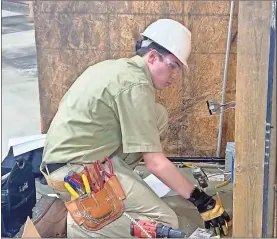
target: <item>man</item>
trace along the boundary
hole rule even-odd
[[[169,225],[175,228],[179,227],[178,218],[173,210],[157,196],[133,170],[142,158],[148,170],[182,197],[195,205],[203,218],[208,229],[210,226],[224,229],[225,223],[230,219],[221,206],[212,198],[197,188],[181,174],[177,168],[168,160],[162,151],[161,140],[166,132],[168,121],[168,116],[165,108],[155,102],[155,89],[163,90],[181,79],[183,68],[188,69],[187,60],[191,51],[191,34],[189,30],[178,22],[168,19],[161,19],[149,25],[142,35],[142,40],[137,43],[137,55],[129,59],[108,60],[89,67],[75,82],[62,99],[57,113],[54,118],[48,131],[41,169],[46,175],[47,182],[59,193],[63,190],[57,185],[70,170],[78,170],[81,164],[90,164],[95,160],[104,160],[105,156],[109,155],[112,161],[114,169],[126,195],[124,202],[125,210],[134,218],[150,218]],[[68,237],[130,237],[130,220],[124,215],[110,224],[95,232],[88,231],[74,222],[70,215],[68,215]]]

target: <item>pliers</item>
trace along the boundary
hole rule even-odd
[[[100,190],[104,187],[105,177],[110,178],[113,176],[114,176],[114,172],[111,160],[107,157],[105,157],[105,161],[108,165],[109,169],[109,172],[105,170],[102,164],[99,160],[95,162],[93,162],[93,165],[98,179],[99,189]]]

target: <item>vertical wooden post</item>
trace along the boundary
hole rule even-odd
[[[236,93],[236,100],[235,133],[236,152],[234,186],[233,211],[233,237],[262,237],[262,232],[264,175],[265,145],[266,121],[267,95],[270,34],[271,6],[271,1],[239,1],[238,29],[237,62]]]

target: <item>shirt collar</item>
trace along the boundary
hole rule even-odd
[[[137,55],[135,57],[134,55],[131,59],[132,61],[136,63],[136,65],[143,69],[144,73],[146,74],[147,78],[153,87],[153,82],[152,80],[150,71],[145,61],[141,56]]]

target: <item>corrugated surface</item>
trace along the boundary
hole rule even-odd
[[[38,58],[40,98],[41,102],[42,132],[46,132],[57,109],[60,99],[74,81],[88,65],[110,58],[128,57],[133,55],[135,44],[130,31],[134,28],[138,28],[142,31],[147,25],[159,18],[171,18],[184,24],[192,31],[193,48],[189,63],[191,70],[189,74],[185,76],[183,81],[161,92],[157,92],[159,102],[163,103],[168,108],[170,115],[170,129],[165,147],[167,154],[173,156],[215,156],[219,116],[209,116],[205,100],[213,98],[221,99],[221,91],[229,15],[229,1],[223,1],[34,1],[34,11]],[[231,51],[227,89],[227,100],[235,100],[236,45],[235,38]],[[222,143],[224,152],[226,141],[234,141],[234,111],[228,111],[224,118],[223,138]],[[237,5],[236,7],[233,28],[233,35],[235,35],[237,27]]]

